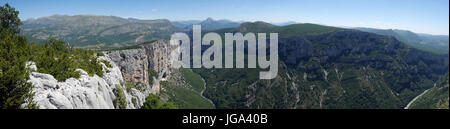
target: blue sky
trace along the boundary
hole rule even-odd
[[[414,32],[423,33],[445,35],[449,35],[449,0],[0,0],[1,5],[7,2],[18,10],[19,10],[21,19],[36,18],[58,14],[74,15],[79,14],[108,15],[118,16],[127,18],[130,17],[144,19],[167,19],[175,21],[178,20],[202,20],[211,17],[214,19],[227,19],[235,21],[254,21],[279,22],[294,21],[304,23],[312,23],[336,26],[359,27],[369,27],[385,29],[401,29],[410,30]]]

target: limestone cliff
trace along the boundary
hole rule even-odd
[[[132,49],[130,50],[126,50],[114,51],[106,52],[106,53],[116,65],[117,65],[121,72],[125,80],[135,83],[135,84],[144,85],[148,86],[148,59],[146,55],[145,50],[141,49]]]
[[[164,40],[159,40],[150,44],[146,44],[141,47],[143,48],[137,49],[122,50],[112,51],[106,52],[114,63],[117,64],[120,69],[125,80],[140,85],[150,86],[152,89],[152,93],[158,93],[160,89],[159,86],[159,81],[168,79],[170,74],[170,67],[169,58],[170,52],[175,48],[170,46],[168,41]],[[149,78],[148,70],[152,70],[157,72],[158,76],[154,78]],[[149,84],[149,79],[152,79],[153,84]]]

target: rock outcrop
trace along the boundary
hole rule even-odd
[[[169,78],[171,65],[169,61],[169,56],[171,51],[175,50],[175,47],[170,46],[168,40],[159,40],[150,44],[146,44],[141,47],[143,48],[137,49],[122,50],[112,51],[106,52],[114,63],[117,64],[120,69],[125,80],[138,84],[149,86],[152,88],[151,93],[159,93],[159,81],[163,80],[167,80]],[[148,70],[152,70],[158,73],[158,76],[154,78],[149,78]],[[153,84],[149,84],[149,79],[152,79]]]
[[[80,79],[70,78],[63,82],[58,82],[52,75],[35,72],[31,72],[29,81],[34,85],[33,91],[35,94],[33,101],[37,104],[40,109],[112,109],[119,108],[114,103],[114,101],[117,97],[114,91],[119,90],[116,88],[126,89],[122,73],[117,65],[110,60],[107,55],[97,59],[102,60],[106,60],[113,66],[110,68],[106,67],[102,62],[104,74],[102,77],[96,76],[98,75],[90,76],[83,69],[77,69],[81,74]],[[129,91],[123,90],[127,104],[126,108],[131,109],[142,107],[146,96],[150,93],[150,88],[146,88],[138,90],[133,88]],[[35,71],[37,67],[32,63],[28,63],[30,68]]]

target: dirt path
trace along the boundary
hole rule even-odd
[[[429,91],[431,88],[429,89],[428,89],[423,92],[419,95],[414,98],[414,99],[410,101],[404,109],[409,109],[409,108],[411,105],[413,103],[419,98]],[[436,85],[435,83],[433,88],[432,86],[433,89]]]
[[[201,96],[205,99],[209,101],[214,107],[215,109],[216,107],[216,105],[212,102],[213,101],[209,99],[204,96],[203,95],[203,94],[206,89],[206,82],[202,76],[201,78],[204,83],[203,87],[204,87],[200,93],[200,97]]]

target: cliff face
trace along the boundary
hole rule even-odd
[[[320,65],[323,65],[329,62],[338,62],[358,64],[367,64],[371,62],[380,62],[379,68],[385,67],[385,64],[396,61],[396,58],[389,58],[400,55],[401,62],[403,62],[408,65],[416,65],[421,61],[430,66],[429,69],[434,73],[445,74],[448,69],[448,60],[444,60],[448,58],[448,54],[443,55],[435,54],[408,47],[393,37],[379,35],[366,32],[352,31],[345,30],[347,31],[340,31],[315,35],[283,38],[279,39],[279,58],[291,68],[297,68],[301,61],[311,63],[311,59],[315,58],[319,59],[312,66],[304,67],[300,70],[312,70],[320,68]],[[347,55],[357,55],[359,56],[352,57]],[[348,58],[341,58],[346,56]]]
[[[116,51],[112,51],[106,52],[114,63],[117,64],[120,69],[125,80],[134,83],[138,85],[144,85],[147,87],[151,87],[151,93],[159,93],[160,90],[159,81],[168,79],[170,74],[170,66],[169,58],[170,52],[175,48],[170,46],[168,41],[164,40],[159,40],[149,44],[143,45],[141,49],[120,50]],[[151,78],[149,77],[149,70],[152,70],[158,73],[157,77]],[[149,81],[149,79],[152,79],[153,81]],[[148,83],[153,82],[153,84]]]
[[[174,47],[169,45],[169,42],[165,40],[159,40],[151,44],[144,45],[143,48],[145,51],[148,58],[148,68],[152,69],[159,73],[161,77],[165,78],[167,78],[162,76],[170,75],[169,74],[170,70],[169,70],[171,67],[170,61],[169,63],[170,52],[174,50],[176,48]]]
[[[133,49],[129,50],[125,50],[117,51],[106,52],[114,63],[117,65],[121,72],[125,80],[138,84],[142,85],[149,86],[148,81],[148,59],[146,55],[145,50],[141,49]]]

